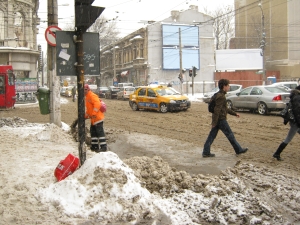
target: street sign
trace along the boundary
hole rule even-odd
[[[57,26],[49,26],[45,31],[45,37],[48,44],[55,47],[56,45],[56,32],[57,30],[61,30],[62,29]]]
[[[76,76],[76,48],[75,44],[74,39],[75,32],[71,31],[56,31],[56,39],[57,43],[56,48],[56,54],[57,76]],[[99,34],[97,33],[87,32],[83,34],[83,49],[84,71],[84,75],[96,76],[100,76],[100,53]]]

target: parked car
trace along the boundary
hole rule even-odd
[[[153,87],[149,86],[139,87],[134,93],[130,95],[129,100],[129,104],[133,111],[137,111],[140,109],[153,110],[165,113],[169,111],[178,111],[182,110],[184,111],[191,107],[191,103],[187,96],[182,95],[173,89],[166,86],[159,86],[161,85]]]
[[[251,86],[244,89],[239,93],[236,93],[236,95],[232,95],[226,98],[228,108],[241,109],[247,109],[254,112],[257,110],[259,114],[263,115],[267,114],[272,111],[279,111],[285,108],[285,104],[290,100],[289,96],[290,92],[280,88],[269,86]]]
[[[97,93],[100,98],[105,98],[105,96],[106,92],[110,89],[107,87],[103,87],[105,86],[101,87],[97,87],[96,95]]]
[[[135,89],[134,87],[126,86],[128,87],[124,86],[126,87],[121,87],[119,92],[117,92],[117,99],[128,100],[129,98],[130,94],[134,93]]]
[[[106,91],[105,96],[106,99],[110,99],[117,98],[117,93],[119,92],[120,88],[118,87],[113,86],[109,86],[108,89],[108,91]]]
[[[74,86],[68,86],[66,90],[65,91],[65,96],[68,97],[72,97],[72,90]],[[77,95],[77,91],[76,89],[76,93]]]
[[[243,88],[242,85],[238,84],[230,84],[230,90],[227,92],[226,97],[228,97],[232,95],[236,95],[235,94],[240,92],[242,89]],[[219,89],[220,88],[216,87],[215,88],[210,91],[211,92],[204,93],[203,97],[203,101],[206,103],[208,103],[213,95],[219,91]]]
[[[287,82],[277,82],[270,85],[269,86],[281,87],[287,90],[288,91],[289,91],[296,88],[299,85],[298,82],[294,81],[291,81]]]
[[[66,91],[68,88],[69,87],[64,86],[62,87],[61,87],[60,91],[60,95],[63,96],[65,96]]]

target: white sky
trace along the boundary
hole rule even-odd
[[[109,20],[117,18],[117,22],[120,33],[124,36],[131,33],[144,25],[143,21],[150,21],[152,20],[157,21],[162,20],[170,16],[170,12],[173,10],[184,10],[189,8],[189,5],[198,5],[199,11],[203,12],[205,7],[209,10],[213,10],[216,8],[226,5],[233,5],[234,0],[162,0],[95,0],[92,6],[97,6],[106,7],[102,14]],[[66,0],[58,0],[58,18],[59,26],[62,30],[67,26],[73,23],[74,19],[74,1]],[[42,50],[46,53],[47,47],[44,35],[45,30],[47,27],[47,0],[40,1],[39,14],[41,21],[39,28],[39,34],[37,38],[37,42],[42,45]],[[69,6],[62,6],[65,4],[69,4]]]

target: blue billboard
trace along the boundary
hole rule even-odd
[[[179,35],[179,27],[181,31],[182,60],[182,68],[188,69],[194,66],[199,69],[200,68],[199,45],[199,26],[175,25],[170,25],[162,24],[162,39],[163,47],[162,45],[163,51],[162,50],[163,58],[163,69],[177,70],[180,69]]]

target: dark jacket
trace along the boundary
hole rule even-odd
[[[227,118],[227,113],[228,113],[235,116],[237,115],[236,112],[235,112],[227,107],[226,99],[225,94],[227,93],[223,90],[220,90],[216,95],[216,105],[214,109],[214,113],[212,115],[212,126],[216,126],[219,120],[226,120]]]
[[[297,122],[298,127],[300,127],[300,91],[296,89],[294,89],[293,91],[292,89],[290,96],[290,100],[292,104],[292,109],[295,119],[296,124]]]

